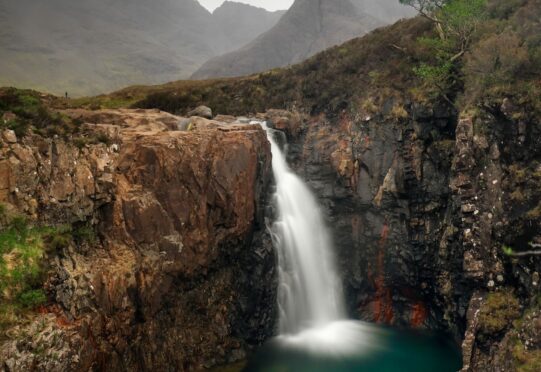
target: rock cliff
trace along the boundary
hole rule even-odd
[[[34,224],[88,226],[98,235],[92,243],[69,240],[48,253],[48,269],[45,286],[49,300],[30,320],[11,327],[0,348],[1,369],[9,371],[38,370],[58,371],[79,370],[193,370],[244,358],[246,350],[267,338],[274,329],[274,256],[267,244],[256,250],[250,245],[253,239],[265,239],[263,215],[270,175],[270,148],[264,131],[258,126],[211,123],[199,118],[199,125],[184,131],[177,130],[182,118],[154,110],[110,110],[94,111],[74,110],[63,113],[81,122],[87,130],[107,133],[109,142],[79,147],[58,137],[51,139],[34,135],[19,139],[11,132],[4,132],[0,154],[1,203],[27,215]]]
[[[458,113],[443,103],[432,106],[409,104],[398,110],[389,102],[374,112],[329,119],[322,115],[302,120],[291,120],[291,114],[282,110],[266,113],[265,118],[289,135],[289,160],[315,191],[326,210],[337,247],[351,315],[368,321],[410,328],[429,328],[451,332],[463,345],[464,371],[511,371],[538,366],[540,341],[539,283],[540,261],[534,248],[541,244],[538,182],[539,178],[539,123],[524,109],[505,98],[493,115]],[[408,115],[395,116],[403,109]]]

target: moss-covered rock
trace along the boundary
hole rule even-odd
[[[520,305],[519,301],[511,289],[505,289],[497,292],[490,293],[480,310],[479,319],[479,328],[480,336],[488,337],[500,334],[516,319],[520,316]]]

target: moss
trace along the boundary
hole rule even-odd
[[[526,199],[526,197],[521,189],[517,188],[510,194],[510,197],[512,201],[521,203],[525,201]]]
[[[509,167],[509,175],[514,183],[523,183],[527,181],[528,179],[528,174],[529,172],[527,168],[523,168],[516,164],[514,164]]]
[[[95,231],[93,227],[88,224],[84,224],[75,228],[72,233],[73,237],[78,244],[86,243],[91,245],[95,243],[97,240],[97,236]]]
[[[515,365],[517,372],[536,372],[541,371],[541,350],[527,350],[525,346],[520,339],[516,338],[514,341],[514,346],[512,350],[512,354],[514,359]]]
[[[485,302],[480,310],[479,319],[479,330],[481,338],[497,336],[503,332],[510,325],[513,320],[517,319],[520,315],[520,305],[519,301],[511,289],[505,289],[501,291],[490,293]]]
[[[535,220],[541,218],[541,203],[537,205],[537,206],[526,213],[526,218],[530,220]]]
[[[24,292],[19,295],[18,300],[19,304],[24,308],[35,308],[45,303],[46,303],[47,299],[46,295],[43,289],[33,289]]]

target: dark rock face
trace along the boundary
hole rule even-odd
[[[538,121],[517,110],[506,114],[503,107],[492,114],[460,117],[444,105],[433,107],[410,105],[398,110],[390,105],[374,115],[345,116],[330,120],[322,116],[299,123],[294,120],[283,122],[282,115],[267,116],[270,123],[276,121],[289,137],[289,160],[316,193],[328,216],[334,235],[351,315],[370,321],[409,327],[425,327],[450,331],[459,340],[463,340],[464,370],[515,370],[516,366],[538,364],[539,331],[527,331],[527,325],[538,326],[539,318],[539,278],[540,262],[537,256],[521,256],[520,252],[530,250],[541,242],[539,204],[540,150]],[[516,252],[509,256],[504,253],[503,245],[511,246]],[[508,311],[511,303],[522,310]]]
[[[101,198],[97,208],[82,209],[76,220],[94,219],[101,242],[89,250],[72,244],[53,258],[47,287],[54,305],[46,308],[29,327],[11,331],[12,338],[0,346],[1,367],[10,372],[35,368],[46,370],[194,370],[243,359],[247,351],[272,335],[275,322],[275,300],[274,255],[267,236],[263,219],[270,178],[270,148],[265,133],[259,126],[219,125],[185,132],[168,130],[168,123],[180,121],[163,112],[129,111],[74,114],[86,120],[95,119],[89,126],[110,125],[117,127],[119,138],[112,152],[100,145],[107,155],[87,158],[99,162],[107,158],[110,183],[106,198]],[[29,200],[25,193],[35,190],[23,188],[28,178],[8,158],[7,173],[15,174],[1,201],[17,205]],[[53,169],[69,178],[87,168],[84,154],[72,145],[54,140],[53,146],[66,146],[62,153],[80,161],[53,162]],[[64,200],[94,199],[98,168],[90,168],[84,178],[90,181],[71,188],[66,181],[57,195],[69,195]],[[5,146],[8,154],[25,150],[31,158],[37,151],[35,141]],[[73,223],[72,210],[80,205],[64,203],[64,216],[54,214],[57,223]],[[51,220],[50,201],[34,211],[34,219]],[[36,166],[49,163],[34,156]],[[52,179],[52,186],[43,194],[56,190]],[[252,241],[261,242],[254,247]]]
[[[371,321],[417,326],[441,323],[443,315],[439,309],[428,306],[437,295],[437,290],[432,284],[439,274],[437,246],[444,229],[444,218],[450,194],[449,184],[454,118],[451,113],[444,112],[438,123],[444,128],[437,136],[426,129],[431,124],[420,119],[416,124],[393,123],[382,116],[369,120],[354,120],[344,117],[333,123],[321,117],[308,120],[298,137],[290,136],[290,160],[298,172],[303,175],[320,199],[332,226],[340,264],[344,271],[346,295],[352,315]],[[447,147],[447,151],[431,156],[436,146]]]

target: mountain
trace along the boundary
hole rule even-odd
[[[261,33],[272,28],[286,11],[280,11],[270,12],[265,9],[241,3],[230,1],[226,1],[218,8],[212,14],[213,21],[218,24],[223,33],[227,35],[229,39],[228,49],[233,50],[248,43]]]
[[[272,27],[282,15],[278,12],[270,12],[242,4],[228,2],[212,15],[195,0],[110,0],[104,1],[82,0],[49,0],[45,3],[37,0],[20,0],[16,2],[0,1],[0,19],[2,26],[0,33],[0,85],[11,85],[39,89],[59,94],[67,91],[74,96],[101,93],[133,84],[155,84],[188,77],[205,61],[212,57],[238,48],[247,42],[246,38],[252,38]]]
[[[399,4],[397,0],[385,0],[381,1],[371,0],[297,0],[282,18],[278,24],[249,44],[236,51],[211,59],[200,68],[192,77],[197,79],[215,77],[227,77],[245,75],[299,62],[315,54],[320,51],[366,33],[377,27],[390,23],[395,20],[412,14],[409,9]]]
[[[411,17],[415,16],[417,14],[416,10],[410,7],[400,4],[398,0],[350,0],[360,11],[369,14],[378,19],[386,23],[393,23],[402,18]]]

